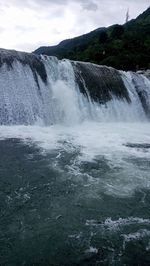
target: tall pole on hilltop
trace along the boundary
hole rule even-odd
[[[126,14],[126,24],[129,20],[129,16],[130,18],[129,13],[129,9],[128,7]]]

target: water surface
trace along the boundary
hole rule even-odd
[[[0,265],[11,266],[30,265],[51,265],[56,266],[84,265],[88,266],[101,265],[150,265],[150,134],[150,125],[137,123],[128,124],[124,123],[94,123],[88,122],[78,126],[70,127],[53,125],[49,127],[25,126],[0,126]]]

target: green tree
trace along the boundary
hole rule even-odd
[[[113,28],[112,32],[111,33],[111,38],[118,39],[120,39],[122,36],[124,32],[124,27],[121,25],[115,25]]]

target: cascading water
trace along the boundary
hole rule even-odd
[[[0,53],[1,66],[0,71],[0,123],[5,125],[14,124],[23,124],[28,125],[38,124],[49,125],[58,123],[75,124],[86,120],[105,121],[141,121],[146,120],[150,112],[149,107],[150,97],[148,80],[140,75],[120,72],[111,68],[93,65],[89,63],[73,62],[66,60],[59,61],[57,58],[44,56],[39,57],[34,55],[19,52],[3,50],[1,48]],[[45,78],[42,77],[45,70]]]
[[[42,56],[0,49],[0,265],[8,266],[12,265],[17,266],[39,265],[44,266],[68,266],[72,265],[85,266],[107,265],[116,266],[150,265],[150,244],[149,240],[150,232],[150,164],[150,82],[145,76],[130,72],[118,71],[112,68],[87,63],[64,60],[59,60],[54,57]]]

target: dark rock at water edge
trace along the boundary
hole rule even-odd
[[[96,64],[77,62],[72,62],[72,63],[75,73],[76,82],[78,83],[80,90],[84,95],[88,96],[86,91],[88,91],[91,98],[93,100],[102,104],[104,104],[108,101],[112,100],[114,95],[115,97],[119,99],[123,99],[125,100],[129,103],[131,103],[130,97],[121,77],[121,76],[120,72],[110,67],[102,66],[94,65]]]
[[[17,61],[24,65],[28,65],[31,69],[35,80],[39,88],[38,78],[37,74],[41,77],[42,81],[46,83],[47,81],[47,75],[45,67],[41,59],[41,57],[33,54],[23,52],[19,52],[14,50],[10,50],[0,49],[0,69],[4,63],[5,64],[6,64],[8,68],[8,70],[13,68],[13,64],[16,60]]]
[[[132,81],[134,85],[139,97],[144,110],[148,118],[150,119],[150,105],[148,91],[143,87],[143,83],[140,82],[142,81],[139,74],[138,76],[137,73],[132,73]]]

